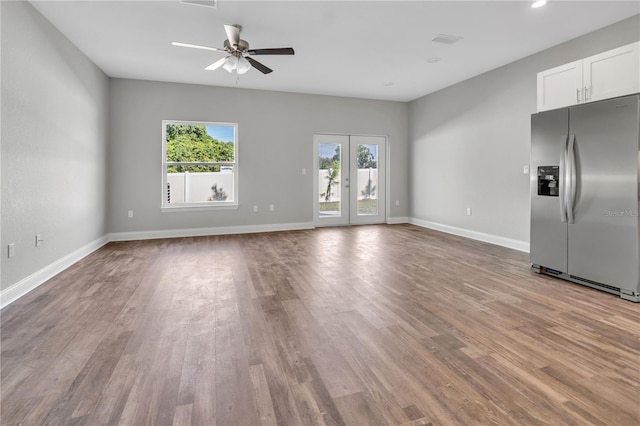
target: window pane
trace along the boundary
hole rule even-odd
[[[234,167],[225,165],[217,164],[198,164],[188,163],[184,164],[180,163],[167,163],[167,173],[183,173],[188,172],[192,173],[213,172],[219,172],[231,169]]]
[[[182,205],[225,203],[235,203],[237,199],[236,192],[237,166],[235,162],[236,140],[236,125],[224,123],[170,122],[164,121],[165,138],[164,143],[166,180],[163,189],[163,205],[175,207]]]
[[[174,205],[184,203],[203,203],[215,201],[220,202],[229,202],[234,201],[234,166],[222,166],[223,171],[211,172],[207,171],[203,172],[187,172],[167,173],[167,185],[166,200],[168,204]]]
[[[319,217],[334,216],[340,216],[341,212],[340,199],[341,201],[340,184],[340,180],[341,156],[340,145],[336,143],[319,143],[319,152]]]
[[[235,155],[235,148],[234,144],[235,136],[235,127],[231,126],[212,125],[166,124],[166,162],[233,162]]]
[[[358,155],[357,190],[358,190],[357,203],[357,215],[378,215],[378,210],[377,190],[378,184],[378,170],[377,166],[378,154],[378,146],[374,144],[361,144],[357,145]]]

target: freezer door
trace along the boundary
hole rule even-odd
[[[576,170],[574,177],[575,200],[571,200],[574,214],[574,223],[569,224],[569,274],[615,287],[637,291],[639,278],[638,249],[638,167],[639,157],[638,96],[630,96],[570,108],[570,133],[575,135],[573,152]]]
[[[568,272],[567,263],[567,223],[562,221],[566,216],[563,211],[562,206],[564,190],[564,177],[565,171],[564,158],[566,145],[568,138],[568,108],[533,114],[531,120],[531,164],[530,171],[531,193],[531,222],[530,245],[530,263],[553,269],[564,273]],[[554,185],[558,185],[555,191],[548,188],[553,182],[552,172],[553,167],[557,167],[559,180]],[[540,182],[546,178],[548,182]]]

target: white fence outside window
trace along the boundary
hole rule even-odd
[[[224,191],[229,197],[233,196],[234,174],[229,172],[212,172],[190,173],[167,173],[167,181],[169,186],[168,190],[169,204],[208,202],[212,194],[212,186],[217,185],[218,191]],[[378,169],[358,169],[357,189],[358,193],[358,199],[377,199]],[[342,183],[339,175],[336,183],[332,186],[329,201],[340,201]],[[328,170],[319,170],[319,194],[323,194],[327,191],[328,178]],[[325,201],[325,197],[320,195],[319,201]],[[224,201],[233,201],[232,197]]]
[[[168,193],[168,200],[170,204],[208,202],[213,193],[212,186],[217,185],[218,191],[223,191],[229,196],[225,201],[233,201],[234,187],[234,173],[230,172],[201,172],[187,173],[167,173]]]
[[[358,200],[367,199],[377,199],[378,175],[378,169],[366,169],[358,169],[357,176],[357,182]],[[327,190],[328,178],[329,171],[326,169],[321,169],[319,172],[319,190],[318,194],[325,194]],[[338,201],[340,200],[342,183],[340,175],[336,180],[340,182],[331,186],[331,195],[328,202]],[[319,202],[325,202],[325,196],[319,195]]]

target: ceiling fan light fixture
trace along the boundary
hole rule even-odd
[[[237,73],[239,74],[243,74],[247,72],[248,72],[251,67],[251,65],[247,59],[242,56],[238,58],[237,63]]]
[[[229,56],[223,66],[223,68],[227,71],[231,73],[232,72],[238,67],[238,58],[234,56]]]

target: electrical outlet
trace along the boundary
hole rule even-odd
[[[471,207],[468,207],[467,210],[467,215],[470,216],[472,215],[472,211]]]
[[[44,241],[42,237],[42,234],[36,234],[35,239],[35,246],[37,247],[41,246]]]
[[[269,207],[269,209],[272,213],[275,209],[274,204],[270,204]]]
[[[253,208],[254,213],[257,212],[258,212],[258,205],[254,205]]]
[[[134,213],[133,210],[128,210],[128,218],[132,218],[134,217]]]
[[[15,245],[14,243],[10,243],[9,245],[8,243],[8,258],[11,258],[15,256]]]
[[[524,165],[523,168],[523,174],[529,174],[529,165]]]

